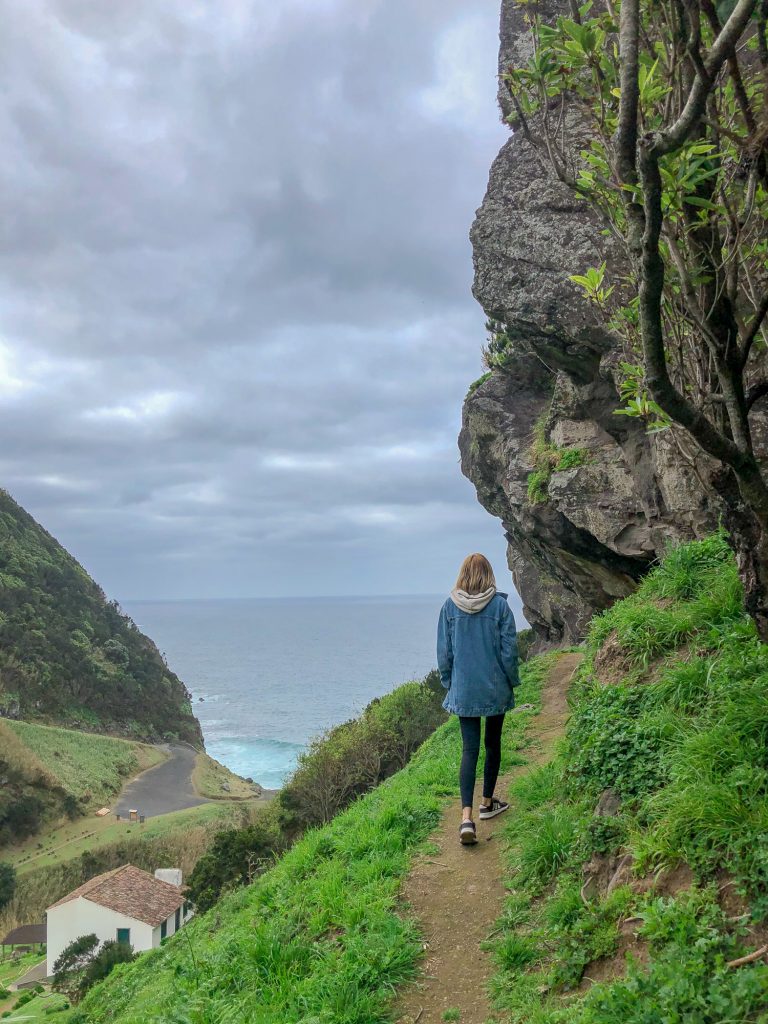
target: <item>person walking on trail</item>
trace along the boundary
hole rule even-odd
[[[442,707],[459,717],[463,746],[459,778],[462,803],[462,819],[458,838],[463,845],[477,844],[477,831],[473,816],[473,800],[481,732],[481,718],[485,718],[485,761],[482,798],[479,808],[479,819],[490,819],[507,810],[510,805],[494,796],[500,766],[502,730],[505,714],[514,707],[514,688],[519,685],[517,638],[514,616],[507,602],[507,595],[497,591],[492,566],[481,553],[468,555],[462,564],[455,587],[441,609],[438,626],[437,657],[442,684],[448,691]]]

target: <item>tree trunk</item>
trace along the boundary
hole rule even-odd
[[[713,479],[713,485],[724,501],[726,508],[723,525],[728,532],[731,546],[734,551],[745,597],[745,610],[755,623],[759,637],[764,642],[768,642],[768,523],[762,522],[758,516],[742,499],[735,476],[729,469],[722,468]]]

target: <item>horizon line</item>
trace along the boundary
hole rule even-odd
[[[118,599],[118,603],[172,603],[214,601],[262,601],[266,602],[281,601],[312,600],[334,600],[400,598],[439,598],[445,596],[436,592],[430,593],[379,593],[330,595],[326,594],[303,594],[276,596],[262,596],[252,595],[223,597],[219,596],[173,597],[134,597]]]

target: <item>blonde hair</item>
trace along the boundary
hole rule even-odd
[[[486,557],[479,553],[473,553],[465,558],[460,568],[456,583],[456,590],[462,590],[468,594],[479,594],[496,585],[493,569]]]

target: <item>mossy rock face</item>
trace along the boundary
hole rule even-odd
[[[201,746],[201,729],[191,710],[190,696],[184,684],[168,669],[154,643],[137,629],[68,552],[4,491],[0,491],[0,673],[3,683],[2,712],[6,717],[28,719],[150,740],[176,738]]]

